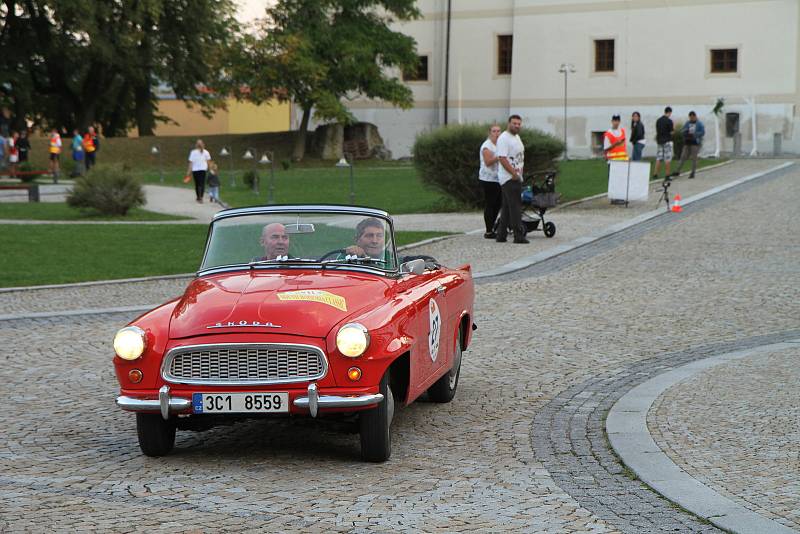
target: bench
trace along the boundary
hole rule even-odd
[[[28,190],[28,202],[40,202],[39,184],[31,184],[29,185],[0,185],[0,190]]]

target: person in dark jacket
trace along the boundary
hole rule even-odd
[[[681,156],[678,169],[672,176],[678,176],[683,166],[687,159],[691,159],[692,165],[691,172],[689,178],[691,179],[695,177],[698,157],[705,133],[705,128],[703,123],[699,121],[695,111],[689,112],[689,121],[684,124],[681,132],[684,140],[684,145],[681,152]]]
[[[27,129],[23,129],[20,134],[20,137],[17,145],[19,152],[19,160],[20,164],[28,162],[29,158],[29,154],[31,147],[28,135]]]
[[[641,120],[640,112],[636,111],[632,115],[630,141],[633,145],[632,157],[631,161],[640,161],[642,158],[642,154],[645,144],[645,131],[644,126]]]

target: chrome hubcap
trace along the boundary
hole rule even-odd
[[[462,350],[460,345],[460,341],[457,342],[456,351],[454,357],[454,363],[452,368],[449,373],[449,387],[451,390],[455,388],[457,381],[461,364]]]

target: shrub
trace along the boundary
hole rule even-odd
[[[291,167],[291,160],[287,159],[283,159],[282,161],[281,159],[281,166],[283,169],[284,170],[288,171]]]
[[[444,127],[418,135],[412,150],[415,166],[422,177],[423,182],[466,206],[479,207],[483,205],[483,192],[478,180],[479,162],[479,148],[487,136],[489,125],[471,124]],[[525,174],[553,166],[553,160],[563,152],[563,143],[553,136],[537,130],[523,128],[521,135],[525,150]]]
[[[34,170],[29,162],[23,162],[17,166],[17,171],[21,173],[26,172],[30,172]],[[30,183],[34,181],[38,176],[34,174],[22,174],[17,177],[24,183]]]
[[[679,160],[682,150],[684,144],[684,140],[682,132],[683,123],[676,123],[672,138],[673,142],[673,156],[675,160]]]
[[[74,188],[67,198],[67,203],[73,207],[90,210],[95,210],[106,215],[126,215],[130,209],[144,205],[146,200],[141,184],[128,173],[120,168],[105,167],[94,169],[89,175],[77,179]]]
[[[242,178],[244,185],[250,188],[253,188],[257,178],[256,172],[252,170],[248,170],[243,174]]]

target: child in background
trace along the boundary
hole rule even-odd
[[[209,165],[209,169],[207,179],[208,192],[210,201],[220,203],[219,193],[220,183],[217,164],[212,161]]]

